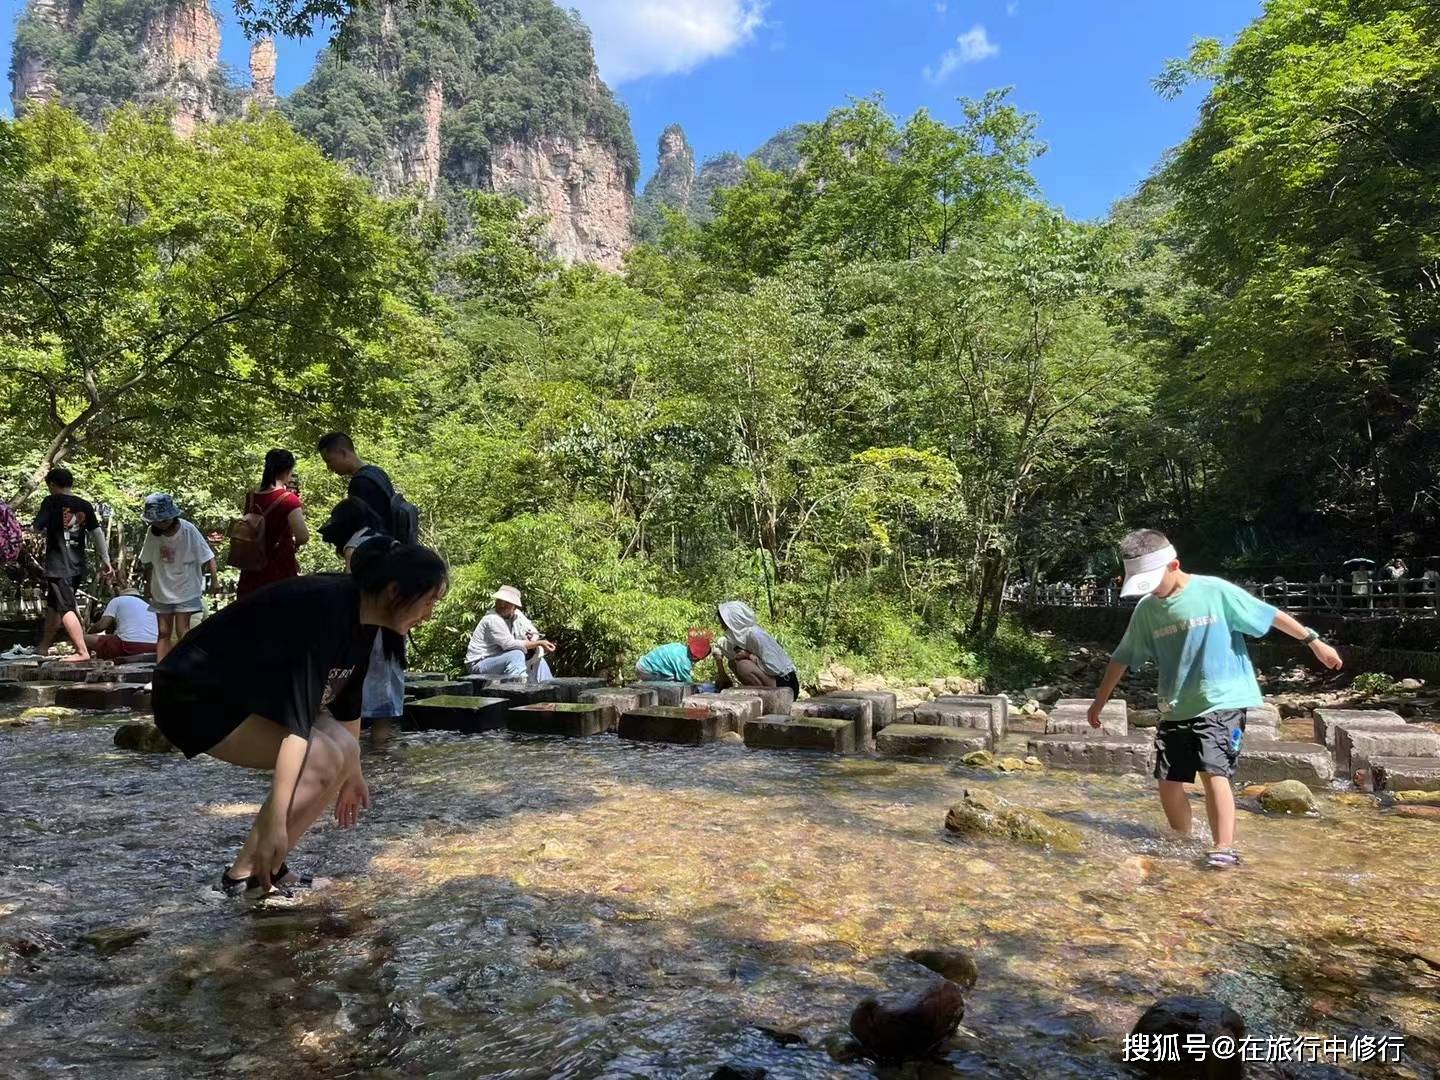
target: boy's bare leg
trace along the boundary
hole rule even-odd
[[[61,627],[61,617],[59,613],[47,608],[41,637],[36,648],[37,655],[42,656],[47,654]]]
[[[1159,784],[1159,796],[1169,824],[1174,831],[1187,837],[1191,834],[1192,818],[1189,796],[1185,784],[1177,781],[1161,780]]]
[[[1228,779],[1202,772],[1198,774],[1205,792],[1207,813],[1215,849],[1229,849],[1233,847],[1234,839],[1235,807],[1233,793]]]

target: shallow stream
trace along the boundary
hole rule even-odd
[[[934,764],[588,740],[410,733],[365,757],[375,805],[357,830],[316,829],[291,864],[337,880],[293,911],[257,914],[209,889],[243,834],[269,780],[213,762],[115,751],[110,738],[121,717],[63,717],[0,730],[0,1072],[7,1076],[184,1077],[709,1077],[722,1063],[764,1067],[770,1077],[866,1077],[878,1070],[846,1049],[846,1019],[860,997],[928,974],[902,957],[915,947],[969,948],[981,968],[959,1036],[936,1061],[877,1071],[905,1077],[1126,1077],[1119,1046],[1140,1012],[1164,993],[1210,992],[1240,1010],[1254,1035],[1403,1035],[1407,1063],[1252,1067],[1251,1076],[1435,1076],[1440,1054],[1440,822],[1388,817],[1373,807],[1326,798],[1321,820],[1240,816],[1245,867],[1220,874],[1196,866],[1202,846],[1169,841],[1149,782],[1061,773],[985,774]],[[980,784],[1080,826],[1088,844],[1080,856],[947,840],[942,825],[947,806]]]

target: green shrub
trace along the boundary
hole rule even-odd
[[[1369,672],[1356,676],[1351,685],[1351,689],[1357,692],[1368,695],[1389,693],[1394,689],[1396,681],[1387,674],[1380,672]]]

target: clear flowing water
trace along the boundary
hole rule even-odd
[[[708,1077],[723,1062],[764,1067],[771,1077],[1122,1077],[1122,1036],[1157,995],[1211,992],[1242,1011],[1253,1033],[1338,1037],[1400,1033],[1408,1040],[1406,1065],[1340,1063],[1340,1071],[1252,1068],[1252,1075],[1433,1077],[1440,1062],[1440,968],[1440,926],[1440,822],[1396,818],[1327,797],[1320,820],[1240,816],[1247,866],[1224,874],[1198,869],[1193,847],[1167,840],[1151,788],[1143,780],[1050,773],[987,776],[949,765],[624,743],[611,736],[575,741],[507,736],[410,735],[365,757],[376,805],[357,830],[316,829],[291,864],[338,880],[293,911],[261,915],[209,889],[242,835],[269,779],[212,762],[113,750],[114,717],[64,717],[0,730],[0,1074],[147,1078],[264,1075],[296,1077]],[[943,946],[971,949],[981,969],[960,1034],[935,1061],[881,1070],[845,1051],[847,1015],[862,995],[926,975],[902,956],[909,949]],[[1080,855],[949,841],[941,828],[947,806],[978,784],[1077,824],[1087,839]]]

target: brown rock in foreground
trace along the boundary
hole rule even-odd
[[[906,990],[867,998],[861,1001],[851,1016],[850,1029],[855,1038],[875,1057],[886,1060],[899,1060],[927,1056],[953,1034],[964,1014],[964,1002],[961,987],[947,979],[935,979]]]

